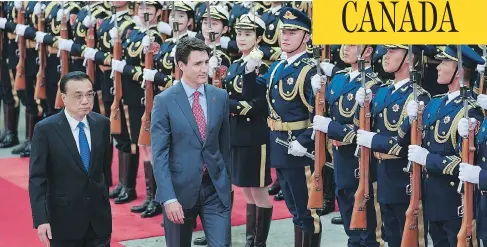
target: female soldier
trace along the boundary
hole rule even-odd
[[[266,241],[271,221],[273,208],[266,187],[271,184],[270,168],[268,150],[269,131],[266,122],[267,108],[265,98],[258,98],[252,95],[252,90],[241,87],[245,70],[245,66],[251,52],[258,54],[262,52],[257,49],[257,45],[262,41],[262,37],[265,30],[265,24],[260,18],[250,14],[240,16],[240,21],[235,25],[237,45],[242,54],[241,58],[232,63],[223,82],[229,95],[231,136],[232,183],[239,187],[243,187],[244,194],[247,202],[246,246],[265,246]],[[259,74],[264,74],[268,69],[268,65],[262,64],[259,69]]]

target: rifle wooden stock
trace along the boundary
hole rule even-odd
[[[111,113],[110,117],[111,125],[111,134],[121,134],[121,119],[120,106],[120,102],[122,98],[122,82],[121,73],[113,71],[114,79],[114,84],[115,90],[114,101],[111,106]],[[122,50],[120,38],[114,41],[113,55],[114,59],[119,60],[121,59]]]
[[[219,88],[222,88],[222,83],[221,83],[223,78],[226,74],[227,70],[226,66],[221,65],[215,69],[212,79],[212,85]]]
[[[26,50],[26,46],[25,37],[23,36],[18,36],[18,51],[19,51],[18,55],[19,59],[18,63],[16,67],[15,86],[15,90],[24,90],[26,86],[25,69]],[[24,13],[25,15],[24,3],[22,3],[22,7],[21,8],[17,13],[18,13],[17,20],[17,24],[25,24],[25,20]]]
[[[154,99],[153,90],[153,85],[152,81],[145,80],[145,109],[144,113],[142,117],[141,126],[138,142],[139,145],[150,145],[151,143],[150,131],[151,117],[151,113],[153,106],[153,97]],[[153,55],[154,51],[152,45],[152,41],[145,56],[145,69],[153,69]]]
[[[419,247],[419,217],[419,209],[421,202],[421,176],[422,178],[421,172],[422,166],[414,162],[410,165],[412,165],[412,172],[410,175],[410,203],[405,215],[406,217],[405,224],[402,237],[401,247]],[[423,107],[420,105],[418,110],[417,117],[412,123],[411,132],[411,144],[421,146],[422,144],[422,121]]]
[[[39,100],[47,99],[46,98],[45,73],[45,70],[47,63],[46,45],[42,43],[38,43],[39,68],[38,72],[36,76],[36,81],[34,95],[34,99]],[[38,19],[37,28],[37,30],[43,32],[45,31],[45,16],[44,12],[40,12],[42,13]]]
[[[354,203],[351,221],[350,226],[350,230],[367,230],[367,215],[366,206],[367,202],[370,198],[369,193],[369,169],[370,153],[370,149],[362,146],[360,147],[359,170],[359,185],[357,190],[354,196]],[[370,131],[370,103],[366,100],[360,110],[360,129]]]
[[[61,64],[60,79],[62,79],[65,75],[69,73],[69,55],[68,51],[62,50],[60,52],[61,56],[60,63]],[[66,15],[63,15],[63,18],[61,24],[61,28],[60,35],[61,33],[61,38],[66,39],[70,38],[69,37],[68,29],[67,24],[67,19]],[[60,82],[59,80],[58,87],[58,88],[55,101],[55,108],[57,109],[61,109],[64,105],[63,101],[62,100],[60,86]]]
[[[323,185],[324,181],[323,180],[324,176],[323,172],[323,168],[326,162],[326,134],[320,131],[315,131],[314,137],[315,143],[315,158],[314,163],[313,182],[311,191],[309,195],[308,203],[307,207],[310,209],[323,209],[323,202],[324,198],[323,191],[324,190]],[[316,115],[324,116],[326,111],[325,100],[325,96],[326,84],[323,80],[320,88],[315,97],[315,103]],[[322,50],[321,55],[325,60],[325,61],[329,61],[331,56],[330,47],[328,45]],[[315,59],[319,60],[319,53],[315,54],[314,55]],[[318,47],[314,49],[320,49]],[[319,50],[315,51],[319,52]],[[319,70],[319,74],[321,74]]]
[[[95,72],[95,64],[93,60],[87,59],[86,60],[86,72],[92,82],[93,88],[95,88],[96,81]],[[91,48],[95,48],[95,33],[94,26],[90,26],[87,31],[86,37],[85,40],[87,47]],[[101,90],[97,90],[97,98],[100,111],[100,114],[105,115],[105,109],[102,95],[103,95]],[[91,18],[91,16],[88,16],[84,18]]]
[[[472,237],[472,225],[474,217],[473,199],[474,195],[474,185],[468,182],[464,182],[463,187],[463,192],[462,203],[463,211],[462,224],[460,229],[457,235],[457,247],[470,247],[473,240]],[[474,129],[470,127],[469,132],[468,138],[464,138],[462,141],[462,162],[469,164],[473,164],[474,160],[475,149],[474,142]]]

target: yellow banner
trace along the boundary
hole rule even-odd
[[[422,1],[412,0],[379,1],[375,0],[313,0],[313,7],[312,20],[313,44],[320,44],[457,44],[487,44],[487,0],[426,0]]]

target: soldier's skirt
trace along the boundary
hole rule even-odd
[[[270,172],[270,163],[269,146],[264,144],[260,146],[231,146],[232,182],[233,184],[239,187],[265,187],[271,184],[272,180]]]

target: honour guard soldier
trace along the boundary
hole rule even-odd
[[[247,202],[246,239],[246,246],[266,246],[266,241],[271,224],[273,208],[266,187],[271,184],[269,145],[269,131],[266,120],[267,114],[267,104],[264,97],[254,99],[253,92],[249,92],[241,86],[245,70],[246,63],[252,50],[257,48],[262,39],[266,24],[259,18],[251,14],[243,14],[235,26],[236,36],[238,47],[244,56],[232,63],[224,80],[223,84],[229,94],[231,146],[232,184],[242,188]],[[266,64],[260,64],[258,75],[265,74],[269,68]]]
[[[144,65],[145,54],[143,53],[144,47],[142,44],[144,37],[148,36],[149,34],[155,38],[154,43],[160,44],[163,40],[157,29],[158,23],[162,15],[162,5],[157,1],[146,1],[145,4],[149,13],[149,25],[142,22],[131,31],[127,38],[122,42],[122,60],[111,59],[112,70],[122,73],[123,105],[124,111],[121,111],[122,118],[127,120],[122,122],[122,130],[126,129],[129,138],[125,140],[130,142],[130,150],[134,157],[128,168],[127,178],[125,188],[115,200],[115,204],[121,204],[133,201],[137,197],[135,189],[137,173],[139,164],[139,151],[138,142],[141,124],[141,119],[145,109],[144,89],[141,87],[142,77],[142,68]],[[138,16],[140,20],[143,20],[144,9],[139,6]],[[109,32],[113,40],[118,34],[118,30],[114,29]],[[143,159],[147,161],[147,154]],[[121,138],[127,137],[122,134]]]
[[[74,44],[71,49],[71,53],[78,52],[87,59],[94,60],[98,66],[100,72],[97,78],[101,85],[102,97],[106,116],[110,116],[115,92],[113,79],[111,76],[111,60],[113,52],[113,46],[109,32],[117,25],[119,33],[122,43],[135,25],[129,13],[127,2],[119,1],[114,1],[112,5],[116,12],[102,20],[97,21],[96,26],[95,38],[96,42],[96,49]],[[109,194],[109,198],[117,198],[122,194],[128,198],[128,193],[122,193],[127,183],[129,171],[129,167],[134,166],[140,161],[138,155],[132,153],[130,142],[128,139],[128,134],[125,129],[120,135],[112,135],[117,141],[116,147],[118,150],[119,173],[118,185]],[[84,20],[84,26],[94,24]],[[125,122],[123,117],[121,122]],[[120,111],[123,112],[122,108]]]
[[[269,110],[268,125],[270,129],[270,140],[271,166],[276,169],[286,204],[293,217],[295,236],[295,246],[320,246],[321,228],[321,223],[316,211],[307,209],[308,193],[312,177],[313,161],[304,155],[313,152],[314,146],[311,137],[312,131],[310,117],[314,112],[313,106],[309,104],[313,99],[313,93],[310,81],[315,72],[315,63],[306,55],[307,44],[311,34],[311,20],[303,13],[295,9],[287,8],[279,10],[282,23],[280,27],[280,40],[282,49],[287,53],[287,59],[274,63],[266,74],[257,78],[255,71],[262,61],[262,54],[252,53],[246,63],[246,74],[243,80],[243,88],[250,90],[255,90],[255,94],[266,94]],[[275,142],[289,142],[288,149]]]
[[[178,41],[186,37],[195,37],[196,33],[187,29],[193,24],[194,16],[194,5],[192,2],[184,1],[174,2],[175,16],[173,21],[173,13],[171,13],[171,27],[176,21],[179,27],[179,32],[174,31],[172,38],[167,39],[162,44],[158,53],[154,55],[154,69],[151,70],[147,69],[143,69],[143,79],[151,81],[158,87],[164,89],[172,86],[175,78],[173,78],[173,71],[175,71],[174,59],[175,49]]]
[[[413,91],[416,86],[418,100],[427,104],[430,99],[429,93],[415,83],[410,80],[410,66],[415,66],[422,55],[423,50],[427,51],[427,47],[414,45],[410,51],[408,45],[384,45],[387,51],[383,58],[383,70],[387,73],[394,73],[394,79],[386,82],[377,92],[371,102],[371,132],[363,130],[358,130],[357,139],[357,144],[372,149],[375,159],[371,159],[371,166],[377,169],[377,184],[378,200],[383,221],[388,245],[392,247],[400,247],[406,218],[406,211],[409,206],[410,197],[406,189],[410,182],[410,175],[402,169],[408,165],[406,150],[401,148],[399,144],[391,145],[394,141],[402,124],[407,118],[407,103],[416,100]],[[365,90],[361,88],[356,92],[356,99],[363,104],[365,97]],[[423,230],[421,237],[423,246],[425,239],[425,234]],[[421,211],[419,217],[423,217]]]
[[[263,39],[264,43],[260,46],[260,50],[264,51],[264,61],[269,65],[276,61],[281,57],[282,51],[281,46],[280,48],[278,39],[279,35],[279,17],[282,13],[282,9],[283,3],[281,2],[272,2],[270,8],[264,11],[261,18],[266,24],[266,30],[264,34]]]
[[[457,192],[459,168],[461,162],[458,147],[462,139],[457,133],[457,124],[465,114],[463,99],[460,93],[457,46],[448,46],[437,53],[436,58],[443,61],[438,65],[438,84],[448,85],[449,90],[448,94],[434,96],[426,106],[423,113],[423,134],[422,147],[410,144],[408,152],[408,159],[425,167],[426,174],[424,180],[424,214],[429,224],[429,233],[435,246],[457,246],[457,234],[460,229],[462,219],[457,212],[462,203],[461,195]],[[473,82],[470,78],[478,64],[483,64],[484,60],[467,45],[462,45],[461,48],[464,73],[463,81],[468,85]],[[468,98],[468,116],[475,118],[478,122],[483,120],[482,110],[475,102],[474,98]],[[417,104],[414,100],[408,103],[408,115],[411,119],[417,115]],[[405,121],[404,134],[409,128],[409,121]]]
[[[358,180],[355,176],[355,171],[358,167],[358,161],[354,154],[357,147],[355,143],[356,129],[354,122],[354,116],[361,103],[355,99],[355,94],[361,87],[362,78],[358,69],[358,53],[368,64],[365,69],[365,85],[373,94],[377,91],[382,82],[372,70],[372,59],[376,46],[368,45],[359,50],[356,45],[342,45],[340,52],[341,59],[352,66],[336,73],[327,88],[325,97],[329,117],[315,116],[313,122],[314,129],[328,134],[328,138],[333,140],[333,155],[336,192],[340,212],[345,230],[349,238],[348,246],[383,246],[384,242],[382,239],[380,213],[375,204],[376,193],[371,194],[367,207],[367,231],[358,231],[350,230],[350,225],[354,203],[354,195],[359,185]],[[321,79],[318,74],[312,77],[313,91],[317,92],[321,86]],[[370,186],[376,188],[375,177],[375,168],[371,166],[370,171],[371,175]],[[329,69],[330,65],[324,62],[320,64],[325,73]]]
[[[20,101],[17,92],[14,88],[14,77],[18,59],[16,52],[18,48],[17,42],[15,41],[16,37],[14,32],[17,13],[12,0],[8,2],[2,2],[2,6],[3,16],[0,20],[0,28],[4,30],[2,33],[3,35],[2,57],[1,61],[2,65],[0,85],[3,93],[4,113],[4,117],[6,129],[6,135],[0,143],[0,148],[9,148],[19,144],[18,133],[18,125],[20,109]]]

